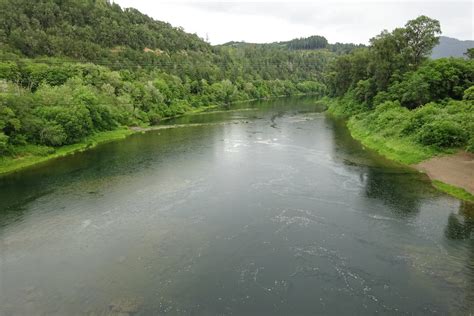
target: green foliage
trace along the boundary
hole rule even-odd
[[[469,48],[465,53],[466,57],[469,59],[474,59],[474,48]]]
[[[462,99],[465,92],[474,82],[474,61],[468,61],[458,58],[449,58],[447,59],[440,59],[432,61],[428,61],[415,71],[411,71],[404,74],[399,81],[393,83],[388,89],[388,95],[391,100],[398,100],[404,106],[408,108],[415,108],[432,101],[438,101],[447,98]]]
[[[474,61],[460,58],[448,58],[433,60],[426,59],[434,45],[438,42],[437,36],[440,32],[439,22],[423,16],[407,23],[404,28],[398,28],[391,32],[385,31],[371,40],[371,45],[366,49],[354,51],[348,55],[338,57],[331,66],[325,80],[331,96],[337,97],[330,106],[329,111],[335,115],[349,117],[351,130],[356,137],[385,154],[399,161],[418,161],[437,153],[459,148],[472,151],[474,135]]]
[[[445,147],[458,147],[466,144],[469,136],[467,132],[463,129],[461,125],[455,122],[451,121],[435,121],[422,126],[418,134],[418,138],[420,142],[424,145],[432,146],[436,146],[440,148]]]
[[[323,100],[328,104],[328,112],[337,117],[345,117],[347,118],[357,114],[362,113],[368,110],[365,104],[357,101],[354,95],[354,91],[350,91],[341,98],[333,99],[327,99]]]
[[[474,202],[474,195],[471,194],[465,190],[461,188],[455,187],[437,180],[433,180],[433,186],[437,188],[437,189],[455,197],[461,200],[467,201],[470,202]]]
[[[311,37],[294,39],[286,43],[289,49],[298,50],[303,50],[320,49],[328,47],[328,42],[326,38],[322,36],[309,36]]]
[[[290,50],[277,45],[212,46],[197,37],[165,23],[154,20],[133,9],[123,9],[109,1],[81,0],[59,1],[55,0],[27,1],[0,0],[2,32],[0,36],[0,111],[1,155],[19,156],[19,148],[57,147],[76,144],[100,132],[115,130],[121,126],[157,124],[164,118],[176,116],[203,106],[225,105],[233,102],[305,93],[323,96],[327,87],[322,83],[325,67],[333,55],[327,51]],[[314,37],[311,42],[318,45],[328,45],[324,38]]]
[[[154,21],[135,10],[124,10],[107,2],[70,0],[63,2],[44,0],[34,3],[5,0],[0,5],[6,14],[0,17],[7,35],[0,38],[2,46],[10,49],[0,50],[0,109],[1,155],[19,155],[17,148],[28,145],[57,147],[78,143],[99,132],[114,130],[120,126],[156,124],[165,118],[180,115],[197,107],[228,104],[239,101],[305,93],[322,96],[327,88],[321,82],[327,61],[332,55],[327,52],[290,51],[271,46],[221,47],[212,48],[196,37],[161,22]],[[25,58],[9,51],[19,50],[28,57],[47,55],[56,57]],[[89,60],[93,63],[78,63],[77,59]]]
[[[408,110],[397,102],[389,101],[381,103],[371,110],[361,108],[362,104],[355,101],[354,97],[345,96],[341,99],[324,100],[330,106],[328,111],[334,115],[339,116],[349,117],[349,127],[353,136],[361,141],[365,145],[378,151],[382,154],[394,160],[409,164],[418,162],[438,154],[448,152],[459,147],[471,152],[474,147],[474,106],[472,102],[458,101],[453,100],[443,103],[430,103],[414,110]]]
[[[31,2],[26,0],[1,0],[0,5],[1,16],[0,23],[4,32],[4,38],[7,44],[18,49],[24,54],[31,57],[40,55],[57,56],[69,56],[75,58],[98,59],[112,55],[123,49],[143,50],[146,48],[170,52],[176,52],[182,50],[189,50],[210,51],[210,46],[195,35],[188,34],[166,23],[155,21],[134,9],[122,10],[118,5],[105,1],[83,0],[70,0],[66,1],[44,0]]]
[[[389,134],[393,134],[394,126],[391,127],[392,133],[385,133],[383,128],[377,128],[378,132],[367,128],[367,121],[361,116],[354,116],[350,118],[348,125],[352,136],[360,141],[363,145],[376,151],[382,155],[392,160],[407,164],[414,164],[429,158],[443,152],[438,149],[421,145],[409,137],[388,136]]]
[[[52,124],[47,125],[41,130],[40,135],[40,142],[43,144],[50,146],[60,146],[66,143],[67,136],[62,126],[58,124]]]
[[[474,101],[474,85],[464,91],[463,96],[463,100],[470,101]]]
[[[437,103],[429,103],[412,112],[412,115],[407,119],[405,123],[401,129],[401,135],[406,136],[410,136],[416,134],[424,125],[429,123],[435,120],[438,115],[440,111],[437,107]]]
[[[474,153],[474,137],[472,134],[471,136],[467,143],[466,150],[466,151]]]
[[[22,169],[48,160],[64,156],[93,147],[99,144],[125,138],[126,137],[134,132],[128,129],[117,129],[117,130],[98,133],[85,138],[80,143],[54,148],[48,146],[27,144],[23,146],[15,147],[15,156],[0,156],[0,174],[8,173]]]
[[[9,137],[7,136],[2,132],[0,132],[0,156],[9,154],[11,151],[11,149],[8,141]]]
[[[334,61],[326,78],[326,83],[329,88],[330,95],[338,97],[343,95],[350,90],[357,89],[356,95],[358,100],[370,104],[378,93],[386,91],[393,82],[399,81],[400,77],[408,71],[414,71],[423,63],[440,38],[436,37],[440,32],[439,22],[423,15],[413,20],[408,21],[404,28],[397,28],[391,32],[385,31],[370,40],[370,47],[354,50],[350,54],[341,56]],[[417,74],[410,78],[411,83],[418,85],[415,91],[405,91],[405,97],[408,101],[412,101],[418,105],[426,99],[426,95],[429,88],[423,81],[423,76]]]
[[[417,18],[406,23],[404,30],[404,34],[406,45],[404,53],[408,55],[409,60],[411,60],[412,64],[416,66],[420,65],[424,58],[430,54],[432,50],[439,42],[439,38],[437,35],[441,34],[441,30],[439,21],[431,19],[426,16],[420,16]]]

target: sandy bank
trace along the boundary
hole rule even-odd
[[[474,154],[463,152],[461,152],[454,155],[437,157],[432,158],[415,165],[413,166],[417,169],[424,172],[433,180],[438,180],[448,184],[456,186],[464,189],[474,195]]]

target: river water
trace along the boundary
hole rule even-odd
[[[134,135],[125,140],[102,145],[92,150],[46,163],[0,179],[0,315],[308,315],[437,314],[468,315],[474,312],[474,207],[433,190],[426,176],[391,162],[364,148],[351,138],[344,124],[326,116],[310,97],[238,105],[225,112],[190,115],[166,123],[172,128]]]

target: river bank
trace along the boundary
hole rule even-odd
[[[44,146],[29,145],[19,149],[19,155],[16,157],[6,157],[0,158],[0,175],[3,175],[15,172],[47,161],[93,148],[101,144],[117,140],[124,139],[128,136],[137,132],[127,128],[123,128],[117,130],[102,132],[89,136],[79,143],[61,147],[59,148],[55,148]]]
[[[163,124],[173,125],[230,122],[226,125],[202,125],[198,127],[174,128],[135,134],[122,141],[111,142],[87,151],[49,162],[0,179],[0,226],[3,245],[1,315],[59,314],[63,315],[124,313],[151,314],[179,311],[183,313],[244,315],[257,311],[268,311],[273,315],[343,314],[347,309],[359,314],[376,314],[382,311],[412,314],[434,311],[443,314],[463,315],[472,309],[473,301],[464,298],[474,293],[469,281],[474,277],[469,265],[472,261],[470,205],[435,192],[422,176],[381,158],[352,139],[344,126],[324,116],[323,107],[314,105],[314,98],[281,100],[255,104],[256,111],[230,111],[207,115],[189,115]]]
[[[328,114],[336,118],[344,119],[352,137],[357,140],[364,146],[376,152],[389,159],[411,167],[426,174],[432,181],[432,185],[439,190],[464,201],[474,202],[474,166],[474,155],[463,151],[457,151],[446,149],[444,150],[415,143],[411,137],[395,137],[388,132],[383,130],[381,132],[375,133],[367,128],[366,122],[362,119],[359,119],[357,115],[351,116],[345,115],[339,111],[335,102],[330,101]]]
[[[474,201],[474,154],[464,152],[460,152],[452,155],[435,157],[414,165],[415,168],[427,174],[433,181],[433,185],[440,190],[447,193],[464,200],[470,201]]]
[[[0,157],[0,176],[16,172],[32,166],[36,165],[58,158],[66,156],[93,148],[101,144],[113,141],[124,139],[132,134],[145,132],[155,130],[179,127],[174,125],[154,125],[152,126],[139,126],[123,127],[116,130],[96,133],[87,137],[81,142],[57,148],[37,145],[28,145],[18,148],[18,154],[14,157]],[[196,115],[202,113],[206,113],[210,111],[219,111],[218,105],[198,108],[181,115]],[[173,116],[162,120],[165,122],[176,118],[180,116]]]
[[[29,167],[54,159],[62,157],[93,148],[100,144],[122,139],[133,134],[156,130],[182,127],[182,125],[166,125],[166,122],[187,115],[194,115],[205,114],[210,112],[215,113],[225,112],[234,110],[225,109],[221,106],[217,105],[209,105],[196,108],[179,115],[164,118],[159,125],[121,127],[123,128],[111,131],[101,132],[89,136],[79,143],[69,145],[56,148],[52,147],[35,145],[28,145],[17,148],[18,154],[14,157],[0,157],[0,175],[3,175],[16,172]],[[244,101],[233,102],[232,104],[248,103],[258,101],[267,101],[284,98],[289,96],[278,96],[268,99],[252,99]],[[312,96],[310,94],[297,94],[292,97]],[[235,111],[252,110],[252,108],[244,109],[240,108]],[[203,125],[201,124],[185,124],[189,126]],[[208,125],[215,125],[215,123],[205,123]],[[221,123],[216,124],[229,124],[229,122]]]
[[[474,201],[474,184],[472,180],[474,176],[474,155],[463,152],[456,153],[448,150],[442,150],[418,144],[407,138],[389,137],[369,131],[365,126],[363,121],[353,117],[349,118],[340,115],[330,106],[327,113],[333,117],[346,119],[347,126],[353,138],[357,140],[366,147],[375,151],[389,159],[412,167],[421,172],[426,173],[431,180],[434,187],[461,200]],[[122,139],[136,133],[143,133],[148,131],[175,128],[184,126],[183,124],[173,125],[160,124],[155,126],[127,127],[112,131],[98,133],[90,136],[79,143],[58,148],[54,148],[43,146],[26,146],[20,150],[19,158],[0,158],[0,175],[16,172],[25,168],[57,158],[62,157],[93,148],[100,144]],[[216,113],[223,112],[217,107],[210,106],[185,113],[184,115],[194,115],[211,112]],[[235,122],[185,124],[186,126],[230,124]],[[238,109],[241,111],[246,109]]]

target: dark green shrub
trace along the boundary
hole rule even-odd
[[[401,132],[402,135],[412,135],[418,131],[426,124],[434,121],[436,117],[440,115],[440,109],[438,108],[436,103],[429,103],[413,111],[412,110],[411,114]]]
[[[474,85],[465,90],[463,95],[463,99],[466,100],[474,101]]]
[[[467,143],[466,150],[466,151],[474,153],[474,136],[471,136],[471,137]]]
[[[425,145],[449,148],[462,146],[466,144],[469,136],[467,132],[463,129],[461,125],[455,122],[449,121],[436,121],[424,125],[418,134],[418,138],[419,142]]]
[[[64,144],[67,138],[67,136],[64,130],[61,125],[55,124],[51,124],[46,126],[41,130],[40,135],[40,139],[42,144],[50,146],[60,146]]]
[[[9,154],[10,152],[10,146],[8,142],[8,136],[7,136],[2,132],[0,132],[0,156],[5,156]]]

